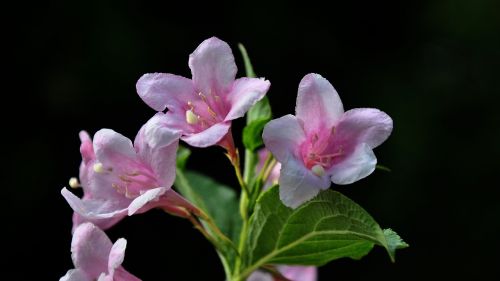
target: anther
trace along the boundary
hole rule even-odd
[[[70,178],[69,182],[69,186],[74,189],[81,187],[81,186],[77,178],[75,177],[71,177],[73,178]]]
[[[103,173],[105,172],[104,165],[103,167],[102,163],[97,163],[93,165],[93,168],[94,172],[99,173]]]
[[[315,175],[320,177],[324,175],[325,174],[325,170],[324,170],[323,166],[322,166],[318,164],[314,165],[311,169],[311,170]]]
[[[199,121],[199,117],[191,110],[187,110],[186,113],[186,119],[187,123],[193,125],[193,124],[197,124]]]

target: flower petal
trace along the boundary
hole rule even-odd
[[[151,189],[147,191],[133,200],[129,206],[128,209],[128,215],[130,216],[136,213],[147,204],[152,201],[156,201],[159,200],[160,196],[164,194],[169,188],[165,187],[159,187],[157,188]],[[146,207],[147,208],[141,209],[141,213],[151,209]]]
[[[189,79],[184,77],[171,74],[159,73],[150,73],[148,74],[144,74],[138,81],[136,85],[137,92],[143,101],[152,108],[157,111],[163,111],[168,107],[171,111],[186,104],[189,99],[190,98],[194,97],[195,92],[193,86],[193,82]]]
[[[270,273],[259,270],[256,270],[248,277],[246,281],[273,281],[275,280],[271,274]]]
[[[92,141],[89,135],[86,131],[80,131],[79,136],[81,141],[80,150],[82,156],[83,162],[83,163],[88,164],[91,160],[95,159],[95,153],[94,153]]]
[[[113,277],[110,273],[110,275],[103,273],[102,273],[97,280],[98,281],[113,281]]]
[[[338,163],[333,165],[328,173],[332,175],[331,178],[332,182],[336,184],[343,185],[350,184],[363,178],[369,175],[374,171],[376,166],[377,160],[372,150],[369,145],[365,143],[360,143],[349,156]]]
[[[315,175],[304,166],[302,162],[292,157],[289,157],[288,161],[282,162],[282,167],[280,172],[279,187],[280,198],[284,205],[294,209],[317,195],[320,190],[326,189],[331,185],[329,177],[325,175],[321,177]]]
[[[85,220],[96,220],[98,221],[106,219],[118,218],[122,218],[126,215],[127,209],[124,207],[122,202],[118,202],[109,200],[95,199],[81,199],[76,196],[64,187],[61,191],[61,193],[68,203],[73,210],[82,216]],[[101,227],[101,223],[106,225],[107,221],[103,221],[98,223]]]
[[[111,273],[122,264],[125,256],[125,252],[127,244],[127,241],[123,238],[119,238],[113,245],[111,249],[109,254],[108,265],[108,272]]]
[[[236,75],[237,69],[231,49],[227,43],[215,37],[212,37],[202,42],[193,53],[189,56],[189,66],[191,70],[193,80],[196,90],[205,94],[218,94],[222,98],[229,92]]]
[[[346,141],[353,143],[366,143],[371,148],[377,147],[387,139],[391,133],[393,128],[393,121],[387,114],[377,109],[371,108],[358,108],[356,109],[352,109],[344,113],[336,128],[335,139],[339,139],[339,142]]]
[[[92,281],[92,278],[88,277],[86,274],[86,273],[79,269],[70,269],[65,275],[58,280],[61,281]]]
[[[222,122],[213,125],[205,130],[198,133],[193,134],[181,137],[181,139],[190,145],[196,147],[206,147],[211,146],[216,144],[228,133],[231,123],[229,122]]]
[[[152,206],[160,208],[166,212],[177,216],[186,218],[193,214],[199,217],[203,217],[204,215],[197,207],[192,204],[179,194],[172,189],[168,189],[165,193],[159,200],[151,204]]]
[[[142,160],[150,165],[158,180],[160,185],[163,186],[170,187],[173,183],[175,179],[176,167],[176,154],[179,142],[180,132],[176,130],[172,130],[164,125],[165,124],[166,114],[162,113],[157,113],[141,128],[134,142],[134,146]]]
[[[135,162],[137,159],[136,151],[134,149],[130,140],[124,136],[110,129],[101,129],[95,134],[94,139],[94,150],[98,161],[103,164],[105,169],[112,168],[117,165],[120,166],[125,166],[131,161]]]
[[[108,259],[109,253],[112,247],[112,244],[110,240],[102,230],[90,223],[83,223],[74,231],[71,247],[72,257],[75,267],[80,269],[86,273],[90,278],[95,279],[102,273],[107,271]]]
[[[226,121],[235,119],[244,116],[247,111],[256,103],[263,98],[269,89],[270,85],[270,81],[260,78],[241,78],[234,81],[233,87],[231,91],[227,97],[229,103],[231,107],[228,114],[225,118]]]
[[[344,111],[342,103],[336,91],[329,81],[318,74],[307,74],[301,81],[299,85],[296,108],[296,114],[297,118],[303,121],[305,130],[308,135],[311,132],[316,132],[322,129],[329,129],[334,126],[336,122],[340,119]]]
[[[282,266],[278,266],[278,270],[287,278],[293,281],[316,281],[317,279],[317,267],[313,266],[291,266],[286,265]]]
[[[305,134],[297,118],[292,115],[287,115],[277,119],[271,120],[264,128],[262,137],[266,147],[276,158],[279,162],[283,162],[287,160],[290,154],[294,155],[298,155],[299,146],[305,139]]]
[[[123,267],[120,267],[115,270],[113,278],[117,281],[140,281],[142,280],[138,278],[126,271]]]

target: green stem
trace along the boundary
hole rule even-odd
[[[258,161],[258,157],[257,154],[246,148],[245,153],[245,158],[244,171],[243,178],[245,182],[248,186],[251,186],[251,183],[252,179],[255,175],[255,167]]]
[[[245,244],[247,239],[249,222],[248,219],[248,198],[246,194],[242,193],[241,195],[240,204],[240,212],[242,217],[243,223],[239,238],[238,251],[239,255],[236,259],[235,263],[234,274],[234,275],[238,277],[241,266],[242,260],[244,254],[245,248]],[[235,280],[239,280],[241,279],[237,279]]]

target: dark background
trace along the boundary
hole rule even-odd
[[[4,53],[6,59],[2,105],[4,140],[9,142],[3,148],[2,204],[6,209],[2,214],[3,256],[8,259],[2,274],[8,280],[56,280],[72,267],[70,256],[71,210],[59,193],[68,179],[77,175],[80,160],[78,133],[83,128],[92,134],[101,128],[111,128],[132,138],[140,127],[154,112],[141,101],[135,92],[135,82],[145,72],[169,72],[189,77],[188,56],[206,37],[217,36],[232,46],[240,70],[238,76],[244,75],[241,58],[235,46],[239,41],[246,45],[257,73],[273,82],[269,95],[276,116],[293,113],[298,83],[306,73],[319,72],[336,87],[346,108],[375,107],[387,112],[394,120],[395,129],[388,141],[375,150],[380,163],[392,168],[392,173],[378,171],[358,183],[338,189],[368,210],[382,226],[395,228],[412,247],[398,253],[396,264],[392,264],[382,249],[378,248],[360,261],[342,260],[332,262],[320,269],[320,280],[425,280],[429,278],[464,279],[481,279],[498,270],[500,204],[497,179],[499,160],[498,116],[500,51],[500,1],[443,1],[331,1],[329,6],[306,1],[299,4],[283,1],[196,4],[190,1],[101,1],[22,3],[4,9],[4,46],[10,49]],[[223,271],[213,250],[188,223],[158,211],[127,218],[108,232],[112,240],[125,236],[128,242],[125,268],[145,280],[223,280]],[[226,184],[235,185],[228,163],[218,147],[195,151],[189,167],[211,175]]]

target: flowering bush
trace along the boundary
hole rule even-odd
[[[133,143],[126,137],[110,129],[99,130],[92,139],[85,131],[80,132],[82,160],[79,179],[70,179],[70,188],[83,188],[83,197],[79,198],[64,187],[61,193],[74,211],[72,253],[75,269],[70,270],[61,280],[139,280],[121,267],[127,242],[123,238],[112,244],[103,231],[111,227],[127,216],[157,208],[190,221],[216,249],[223,265],[227,280],[316,280],[316,267],[343,257],[358,259],[365,255],[376,245],[384,247],[393,261],[396,249],[408,247],[393,230],[381,228],[375,220],[357,204],[329,187],[353,183],[371,174],[376,168],[377,161],[373,150],[388,138],[392,130],[392,119],[380,110],[368,108],[344,110],[339,96],[329,81],[318,74],[307,74],[299,84],[296,113],[272,120],[271,108],[266,95],[271,83],[263,78],[256,78],[245,49],[240,45],[248,77],[235,79],[237,69],[231,49],[227,43],[214,37],[204,41],[189,57],[192,79],[165,73],[144,74],[137,83],[137,92],[146,104],[158,112],[140,129]],[[194,147],[220,146],[225,149],[241,189],[238,201],[235,191],[202,174],[185,169],[191,151],[179,145],[179,139]],[[233,140],[231,121],[246,115],[246,124],[242,136],[244,148],[244,164],[242,169],[239,150]]]

